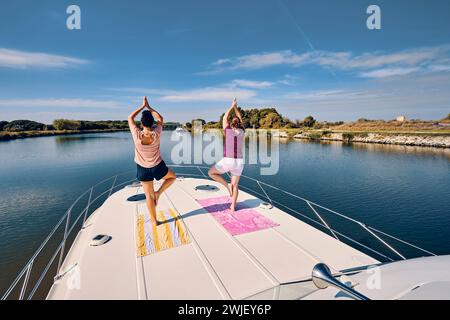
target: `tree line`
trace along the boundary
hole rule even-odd
[[[30,120],[15,120],[10,122],[6,121],[0,121],[0,131],[16,132],[31,131],[47,131],[60,130],[58,131],[69,130],[79,131],[88,130],[100,130],[123,129],[128,129],[128,124],[126,120],[118,120],[96,121],[73,120],[65,119],[55,119],[52,124],[45,124]]]
[[[329,122],[325,121],[321,122],[317,121],[311,114],[303,119],[292,120],[287,117],[282,116],[275,108],[264,108],[260,109],[254,108],[245,110],[239,107],[239,109],[243,118],[243,124],[245,128],[252,128],[259,129],[257,128],[270,129],[293,129],[297,128],[312,129],[321,129],[344,125],[344,121]],[[222,121],[224,114],[223,112],[218,121],[211,121],[207,122],[203,119],[194,119],[190,122],[185,123],[185,127],[190,130],[193,126],[195,121],[200,121],[205,129],[222,129]],[[354,122],[360,124],[363,122],[387,122],[383,120],[370,120],[361,118]],[[450,123],[450,113],[447,117],[440,120],[439,121],[443,123]],[[234,111],[232,111],[230,117],[234,117]]]
[[[10,122],[6,121],[0,121],[0,131],[14,132],[35,131],[77,131],[100,130],[128,130],[128,120],[116,120],[94,121],[59,119],[55,119],[52,124],[45,124],[29,120],[15,120]],[[174,129],[182,125],[177,122],[166,122],[163,127],[166,129]],[[138,126],[141,123],[137,122]]]
[[[263,128],[267,129],[296,128],[300,128],[304,127],[311,128],[321,126],[312,116],[308,116],[301,120],[295,120],[295,121],[283,116],[274,108],[264,108],[260,109],[254,108],[245,110],[239,107],[243,120],[243,124],[245,128],[256,128],[254,129]],[[207,122],[202,119],[194,119],[190,122],[186,122],[185,126],[189,129],[193,126],[195,121],[200,121],[205,129],[214,128],[222,128],[222,121],[224,116],[223,112],[218,121],[213,121]],[[232,111],[230,117],[234,117],[234,111]],[[335,125],[342,124],[342,122],[339,122]]]

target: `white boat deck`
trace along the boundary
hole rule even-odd
[[[182,216],[191,238],[191,243],[138,258],[136,243],[136,219],[138,213],[147,213],[145,202],[127,202],[130,196],[143,192],[141,187],[125,188],[113,194],[86,222],[86,228],[80,231],[63,264],[62,271],[70,271],[54,284],[48,295],[47,299],[242,299],[254,296],[263,299],[294,299],[302,297],[297,290],[286,291],[280,296],[280,284],[293,281],[310,279],[313,266],[322,261],[335,271],[378,263],[378,261],[362,253],[276,208],[265,210],[258,207],[261,200],[241,191],[238,199],[281,225],[276,227],[236,236],[231,235],[195,200],[227,194],[225,188],[207,179],[179,179],[160,199],[157,210],[173,208]],[[96,234],[109,234],[113,239],[104,245],[95,247],[88,244]],[[194,187],[201,184],[215,184],[221,189],[217,192],[196,191]]]

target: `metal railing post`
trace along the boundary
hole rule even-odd
[[[87,216],[91,202],[93,191],[93,187],[91,187],[89,197],[88,202],[84,216],[82,226],[82,228],[86,227],[84,225],[86,221],[87,217]]]
[[[314,208],[309,201],[306,201],[306,202],[308,205],[313,211],[321,221],[324,225],[332,234],[339,242],[340,240],[337,236],[333,230],[321,216]]]
[[[378,240],[388,248],[400,257],[401,259],[406,260],[406,258],[390,245],[382,239],[372,231],[364,224],[360,222],[359,224],[368,232],[374,237]]]
[[[61,265],[62,265],[65,248],[66,241],[67,237],[67,232],[72,208],[70,208],[67,215],[65,227],[63,242],[59,259],[57,270],[56,278],[57,278],[60,272]]]
[[[19,298],[19,300],[23,300],[30,276],[31,271],[34,261],[32,261],[28,266],[24,281],[24,283],[23,283]]]
[[[117,174],[114,178],[114,180],[108,195],[108,199],[111,195],[113,190],[117,179]]]
[[[273,203],[271,199],[266,192],[258,180],[257,183],[265,195],[266,197],[269,201],[272,206],[273,206]]]
[[[198,172],[199,170],[203,177],[204,176],[206,178],[208,178],[205,174],[200,168],[201,167],[197,166],[196,167],[198,170]]]

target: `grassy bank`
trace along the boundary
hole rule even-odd
[[[286,129],[282,128],[277,130],[281,132],[286,132],[289,137],[292,137],[298,134],[303,133],[320,137],[320,136],[329,134],[334,133],[351,134],[357,136],[365,136],[370,133],[374,134],[397,135],[425,136],[450,136],[450,128],[446,130],[439,130],[435,131],[429,130],[422,131],[408,130],[375,130],[377,129],[365,130],[358,129],[351,130],[327,129],[301,129],[297,128],[293,129],[292,128]],[[269,129],[263,129],[266,130],[271,130]]]
[[[446,148],[450,148],[450,133],[441,131],[436,132],[398,131],[391,132],[385,131],[365,131],[321,130],[302,130],[301,132],[297,130],[286,130],[284,134],[279,136],[288,138],[333,141],[340,141],[348,143],[367,143],[390,144],[429,147]]]
[[[32,131],[10,132],[0,132],[0,141],[6,141],[10,140],[27,138],[38,137],[52,136],[63,135],[84,134],[91,133],[117,132],[122,131],[129,131],[128,127],[127,129],[106,129],[84,130],[56,130],[36,131]]]

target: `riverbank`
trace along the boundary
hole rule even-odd
[[[67,135],[81,134],[96,133],[100,133],[115,132],[126,131],[130,130],[127,128],[125,129],[105,129],[83,130],[56,130],[34,131],[8,132],[0,132],[0,141],[5,141],[19,139],[38,137],[52,136]]]
[[[446,148],[450,148],[450,134],[444,133],[431,133],[421,132],[417,133],[411,132],[400,133],[378,132],[340,132],[318,131],[309,131],[305,132],[301,132],[290,136],[287,132],[280,133],[280,137],[291,137],[295,139],[320,140],[323,141],[340,141],[350,143],[356,142],[361,143],[391,144],[396,145],[418,146],[425,147]]]

